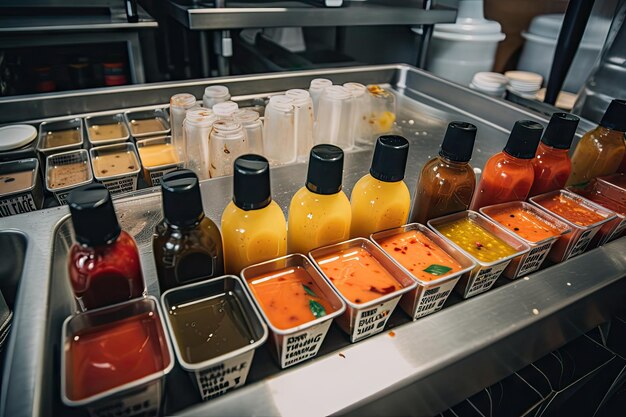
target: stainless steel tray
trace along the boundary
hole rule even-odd
[[[399,309],[388,321],[393,330],[354,344],[333,325],[317,357],[282,372],[266,347],[258,350],[245,387],[221,397],[201,404],[188,378],[177,365],[168,378],[166,414],[199,415],[326,415],[336,413],[390,415],[430,415],[438,413],[558,347],[608,318],[626,291],[626,239],[622,238],[581,256],[497,288],[465,302],[451,296],[443,310],[413,322]],[[548,119],[500,100],[492,99],[405,65],[390,65],[193,81],[95,91],[52,94],[43,99],[0,100],[0,115],[6,122],[48,119],[70,114],[81,115],[120,110],[124,107],[155,108],[166,102],[172,92],[190,91],[199,97],[207,84],[228,84],[236,101],[290,88],[306,88],[313,77],[329,77],[337,84],[349,81],[389,84],[398,94],[398,127],[411,143],[406,182],[412,192],[423,164],[436,154],[448,120],[469,120],[479,127],[472,165],[480,169],[490,155],[500,150],[515,119],[528,118],[546,124]],[[0,219],[0,280],[20,278],[13,328],[7,348],[3,373],[0,412],[2,416],[70,415],[60,404],[59,381],[59,336],[63,319],[72,312],[73,301],[66,274],[66,254],[72,239],[67,206]],[[147,189],[115,201],[122,226],[137,238],[149,293],[158,296],[154,261],[150,252],[151,231],[160,218],[160,197],[157,189]],[[272,169],[273,196],[286,213],[291,196],[304,183],[306,165],[299,164]],[[217,222],[231,195],[232,179],[226,176],[201,183],[206,214]],[[344,185],[349,194],[355,182],[370,169],[371,148],[346,155]],[[27,103],[34,104],[29,113],[10,112],[8,108],[27,110]],[[588,122],[582,122],[581,129],[589,128]],[[6,120],[7,113],[18,119]]]

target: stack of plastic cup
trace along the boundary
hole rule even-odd
[[[184,129],[186,148],[187,161],[185,166],[189,169],[195,172],[200,180],[209,179],[209,166],[210,160],[209,139],[213,124],[217,119],[210,109],[202,108],[188,110],[184,123]]]
[[[186,148],[183,127],[183,123],[186,117],[187,110],[197,106],[195,97],[191,94],[186,93],[182,93],[171,96],[170,103],[170,120],[172,141],[175,147],[181,161],[186,161]]]
[[[332,81],[327,79],[317,78],[312,80],[310,84],[309,91],[313,104],[314,115],[317,115],[318,106],[319,104],[319,100],[324,89],[332,85]]]
[[[204,92],[203,99],[203,106],[208,109],[212,109],[212,107],[216,104],[230,100],[230,95],[229,90],[226,86],[217,85],[206,87]]]
[[[233,115],[239,108],[237,103],[230,101],[223,101],[225,102],[218,103],[213,106],[212,110],[218,120],[231,119]]]
[[[353,110],[355,103],[353,96],[350,90],[342,86],[333,85],[329,87],[325,88],[320,98],[319,107],[316,118],[315,135],[315,144],[327,143],[335,145],[345,150],[352,148],[354,145],[354,135]]]
[[[250,152],[244,131],[241,124],[232,120],[216,120],[211,131],[209,143],[209,152],[210,164],[209,169],[210,177],[213,178],[233,174],[233,162],[237,157]]]
[[[313,127],[314,123],[313,102],[308,91],[300,89],[292,89],[285,92],[286,96],[293,99],[294,109],[294,114],[296,146],[297,160],[301,162],[306,161],[313,146]]]
[[[354,130],[353,135],[357,144],[362,144],[371,143],[372,132],[367,119],[370,111],[370,102],[366,87],[362,84],[354,82],[350,82],[343,85],[346,88],[351,92],[355,102],[353,107],[352,122]]]
[[[245,134],[248,142],[249,150],[251,153],[260,154],[264,154],[263,139],[263,124],[257,111],[249,109],[240,109],[232,114],[234,120],[242,125]]]
[[[272,165],[278,165],[292,163],[296,161],[296,157],[295,122],[295,112],[293,99],[284,95],[277,95],[271,97],[265,110],[264,131],[264,155]]]

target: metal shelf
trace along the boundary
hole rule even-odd
[[[193,30],[204,30],[248,28],[289,27],[369,26],[380,25],[413,25],[455,22],[456,11],[440,9],[426,10],[416,7],[387,6],[379,4],[357,3],[351,3],[347,6],[335,8],[317,7],[296,1],[272,2],[270,7],[259,7],[258,3],[228,2],[231,7],[221,8],[215,8],[210,5],[183,5],[171,0],[167,0],[167,10],[172,17],[188,29]]]
[[[246,387],[201,404],[187,376],[180,370],[168,377],[167,414],[198,415],[326,415],[336,413],[356,415],[434,415],[562,345],[608,319],[616,307],[626,303],[626,237],[605,246],[446,308],[412,323],[402,312],[392,314],[393,336],[388,331],[352,345],[333,325],[319,357],[284,371],[279,370],[266,347],[256,352]],[[422,166],[437,150],[448,120],[462,119],[476,124],[479,130],[472,165],[481,168],[489,157],[503,146],[513,121],[524,118],[547,124],[547,118],[501,100],[494,99],[405,65],[287,73],[205,80],[60,94],[0,101],[0,113],[13,113],[13,122],[49,117],[52,107],[55,115],[94,112],[165,102],[173,92],[188,91],[200,97],[206,84],[228,84],[236,101],[289,88],[305,88],[313,77],[328,77],[336,83],[351,81],[388,84],[398,92],[398,127],[411,143],[405,181],[412,191]],[[12,333],[7,347],[0,410],[0,416],[28,416],[67,415],[67,409],[54,408],[59,403],[58,392],[50,387],[58,386],[58,344],[61,321],[71,312],[71,305],[60,305],[59,296],[69,299],[59,286],[67,285],[64,251],[53,253],[54,242],[66,228],[67,206],[0,219],[0,232],[27,238],[27,246]],[[154,223],[159,220],[160,200],[157,188],[116,200],[116,207],[123,227],[136,237],[150,294],[158,294],[150,242]],[[293,193],[300,188],[307,169],[303,164],[272,168],[273,198],[285,212]],[[214,220],[219,219],[232,191],[232,178],[224,177],[206,181],[201,184],[205,212]],[[367,172],[371,158],[371,148],[345,155],[344,188],[348,194],[358,179]],[[39,101],[44,104],[28,112],[29,105]],[[590,125],[582,120],[582,130]]]

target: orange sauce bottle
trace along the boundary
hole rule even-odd
[[[543,129],[542,125],[530,120],[522,120],[516,122],[511,132],[504,150],[490,158],[485,166],[472,203],[471,210],[477,210],[482,207],[512,201],[523,201],[527,198],[534,180],[534,171],[532,163]]]
[[[411,223],[417,222],[424,224],[431,219],[462,211],[467,210],[471,202],[476,184],[476,179],[473,169],[468,163],[471,158],[477,129],[473,124],[455,121],[449,124],[440,149],[439,155],[428,162],[422,170],[417,185],[410,218]]]
[[[624,132],[626,132],[626,100],[613,100],[604,114],[598,127],[586,133],[579,142],[572,158],[572,173],[566,185],[575,185],[584,184],[596,177],[608,175],[616,172],[620,165],[626,153],[626,145],[624,139]]]
[[[568,153],[580,119],[578,117],[565,113],[554,113],[545,131],[536,153],[535,157],[532,161],[534,172],[534,181],[529,196],[533,196],[560,189],[564,187],[571,173],[571,162]]]
[[[406,223],[410,206],[410,193],[404,181],[405,170],[409,147],[408,141],[401,136],[387,135],[378,137],[373,157],[370,173],[361,178],[354,186],[351,196],[352,219],[351,224],[351,238],[360,237],[368,238],[373,232],[401,226]]]

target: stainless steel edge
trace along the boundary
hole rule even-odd
[[[505,286],[395,329],[395,338],[386,332],[342,350],[343,358],[335,354],[323,356],[217,399],[185,410],[182,415],[297,414],[326,414],[359,410],[365,403],[378,414],[417,414],[449,406],[558,346],[608,317],[612,303],[618,298],[624,303],[623,277],[626,273],[626,239],[622,238],[603,247]],[[228,84],[236,95],[276,91],[305,86],[313,78],[326,76],[336,82],[389,83],[398,91],[398,128],[411,142],[405,181],[412,192],[423,164],[435,154],[448,121],[458,118],[470,120],[479,127],[472,163],[478,170],[493,153],[501,149],[513,120],[524,117],[547,122],[545,117],[497,100],[493,100],[405,65],[380,66],[228,78],[123,88],[74,94],[59,93],[36,99],[32,97],[0,100],[0,117],[12,113],[6,102],[26,106],[40,101],[38,110],[49,109],[61,104],[83,108],[83,112],[122,108],[129,102],[136,106],[149,104],[174,92],[191,91],[199,97],[207,84]],[[25,234],[28,240],[12,333],[6,353],[3,381],[0,404],[0,416],[38,416],[52,413],[42,399],[53,395],[50,387],[42,384],[46,358],[46,331],[51,295],[52,248],[57,226],[69,212],[66,206],[0,219],[2,233],[14,231]],[[117,200],[115,204],[123,226],[134,234],[139,244],[145,276],[155,277],[155,265],[149,250],[151,231],[160,214],[158,189],[147,189]],[[274,199],[286,213],[292,194],[303,185],[307,169],[304,164],[272,168],[272,190]],[[205,213],[217,222],[230,198],[233,179],[226,177],[204,181],[201,186]],[[344,169],[344,190],[349,194],[356,181],[367,172],[371,159],[371,149],[346,154]],[[329,387],[316,385],[315,396],[302,396],[302,388],[320,375],[327,375],[323,380]],[[158,294],[156,281],[147,283],[150,294]],[[30,118],[47,117],[42,113],[30,112]],[[404,97],[417,97],[417,102]]]
[[[220,8],[192,6],[179,4],[171,0],[167,0],[166,8],[171,17],[190,30],[205,30],[296,26],[300,27],[341,26],[407,25],[446,23],[454,22],[457,11],[449,9],[440,9],[426,10],[416,7],[408,7],[388,6],[376,4],[361,4],[354,2],[348,6],[336,8],[316,7],[301,3],[287,2],[271,7],[248,7],[244,4],[239,7],[230,7]]]
[[[272,378],[241,389],[221,398],[195,406],[179,414],[185,417],[207,415],[233,416],[248,415],[287,415],[314,416],[349,413],[353,415],[408,415],[428,416],[436,414],[476,392],[478,386],[488,386],[605,320],[610,312],[610,307],[625,301],[626,283],[623,279],[626,268],[626,238],[563,263],[411,323],[394,329],[394,337],[386,332],[342,350],[340,354],[328,355]],[[309,386],[315,380],[315,394],[302,396],[302,387]],[[320,384],[320,375],[326,376]]]

